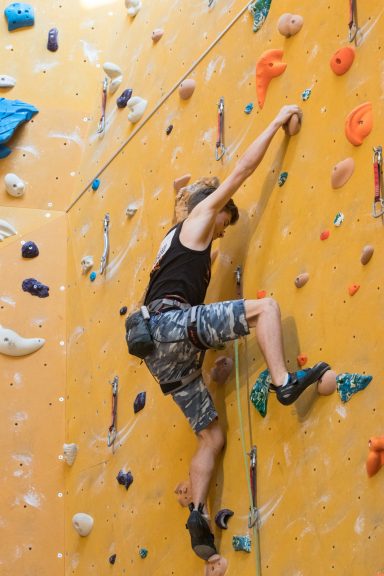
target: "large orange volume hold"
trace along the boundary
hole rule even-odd
[[[263,53],[256,65],[256,88],[259,107],[263,108],[268,87],[271,80],[280,75],[285,71],[287,64],[280,61],[282,60],[283,54],[283,50],[279,49],[272,49]]]
[[[345,133],[347,138],[353,145],[358,146],[362,144],[364,140],[371,132],[373,123],[372,106],[371,102],[366,102],[352,110],[345,120]]]

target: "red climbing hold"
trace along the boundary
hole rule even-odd
[[[321,240],[325,240],[329,238],[330,234],[330,231],[329,230],[325,230],[321,232],[320,237]]]
[[[348,291],[350,295],[351,296],[352,296],[359,290],[360,286],[361,285],[355,284],[353,284],[349,286]]]
[[[267,293],[266,290],[258,290],[257,293],[257,299],[260,299],[265,298]]]
[[[377,473],[384,464],[384,437],[383,436],[379,437],[371,437],[368,443],[370,451],[366,463],[366,468],[368,476],[371,477]]]
[[[308,362],[308,356],[305,354],[300,354],[297,356],[297,360],[298,366],[302,367],[303,366]]]

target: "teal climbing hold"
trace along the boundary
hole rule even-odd
[[[144,548],[140,548],[139,553],[139,554],[142,559],[146,558],[148,554],[148,550]]]
[[[336,379],[337,385],[337,390],[339,394],[342,401],[345,402],[349,401],[352,396],[356,393],[366,388],[371,381],[373,376],[368,375],[364,375],[356,373],[344,373],[337,375]]]
[[[100,180],[97,178],[93,180],[92,185],[92,190],[95,191],[99,188],[100,184]]]
[[[288,177],[288,172],[281,172],[279,176],[278,183],[279,187],[282,187],[286,181]]]
[[[336,227],[338,227],[341,225],[345,218],[343,213],[342,212],[338,212],[335,216],[333,222]]]
[[[304,101],[308,100],[311,94],[311,89],[309,88],[303,91],[301,95],[302,100]]]
[[[244,551],[250,553],[251,551],[251,541],[250,536],[247,535],[243,536],[233,536],[232,540],[232,544],[235,551]]]
[[[12,31],[21,28],[26,27],[33,26],[34,22],[34,10],[32,6],[25,3],[21,3],[17,2],[11,4],[5,8],[4,13],[7,20],[8,26],[8,31]]]
[[[89,278],[92,283],[96,278],[97,275],[96,272],[92,271],[94,272],[91,272]]]
[[[254,20],[253,27],[253,31],[256,32],[261,28],[265,21],[268,15],[270,8],[272,0],[256,0],[250,4],[248,8],[252,15]]]
[[[262,417],[265,417],[267,412],[267,405],[269,388],[271,383],[272,383],[270,374],[267,369],[260,373],[252,389],[250,396],[251,401]]]
[[[250,114],[252,111],[254,107],[253,103],[251,102],[249,103],[245,106],[244,111],[246,114]]]

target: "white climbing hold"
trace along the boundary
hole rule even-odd
[[[121,68],[115,64],[111,62],[106,62],[103,64],[103,68],[106,74],[112,79],[123,75]]]
[[[25,186],[24,181],[15,174],[11,173],[7,173],[4,179],[7,192],[12,196],[16,197],[20,197],[24,194]]]
[[[135,205],[131,204],[127,207],[126,211],[126,215],[129,217],[132,217],[137,211],[137,207]]]
[[[46,340],[42,338],[24,338],[14,331],[10,329],[0,326],[0,353],[9,356],[24,356],[33,353],[42,347]]]
[[[0,241],[2,241],[7,237],[17,234],[17,232],[15,228],[8,222],[4,220],[0,219]]]
[[[120,77],[117,77],[112,80],[111,81],[109,85],[109,92],[110,94],[114,94],[122,82],[122,76],[118,76]]]
[[[131,109],[128,115],[128,120],[133,123],[135,123],[139,121],[143,115],[148,104],[147,100],[137,96],[133,96],[135,97],[131,97],[126,106]]]
[[[93,527],[94,522],[93,517],[85,513],[76,513],[72,518],[72,523],[74,527],[79,534],[79,535],[84,537],[89,535]]]
[[[63,446],[63,457],[66,462],[69,466],[72,466],[76,458],[78,449],[77,445],[74,443],[65,444]]]
[[[142,6],[142,2],[139,0],[125,0],[125,5],[127,9],[128,14],[133,17],[138,13]]]
[[[93,267],[94,263],[93,257],[91,256],[86,256],[81,260],[82,272],[84,274],[85,274]]]
[[[16,79],[8,75],[0,75],[0,88],[13,88],[16,84]]]

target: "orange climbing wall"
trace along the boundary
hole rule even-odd
[[[252,298],[261,288],[281,304],[287,364],[294,370],[298,353],[306,353],[309,365],[325,358],[337,372],[364,372],[374,377],[369,387],[344,405],[337,394],[322,398],[311,390],[292,407],[284,408],[271,395],[265,420],[252,407],[249,425],[246,390],[265,366],[252,336],[240,344],[241,399],[245,440],[258,445],[258,500],[261,518],[260,540],[262,573],[270,576],[377,575],[384,567],[380,546],[382,537],[381,472],[369,480],[365,471],[368,437],[382,434],[381,297],[382,220],[371,218],[373,194],[372,147],[381,145],[383,83],[380,65],[383,33],[381,2],[357,3],[361,33],[354,63],[345,76],[335,77],[328,64],[333,52],[348,44],[348,3],[317,2],[317,10],[298,1],[274,0],[266,23],[256,35],[243,2],[182,1],[147,3],[133,20],[127,16],[123,0],[83,0],[74,7],[54,1],[36,1],[36,26],[10,33],[2,21],[2,73],[16,77],[17,85],[0,96],[31,102],[41,111],[12,139],[13,154],[1,161],[1,175],[14,171],[27,183],[24,197],[16,199],[1,191],[0,216],[16,228],[17,234],[1,242],[0,324],[26,337],[45,337],[45,346],[26,358],[0,357],[3,392],[1,431],[4,465],[0,496],[0,565],[2,573],[87,575],[105,572],[156,576],[204,574],[204,564],[192,554],[184,525],[187,514],[177,503],[172,489],[187,476],[188,462],[195,448],[194,439],[176,406],[161,394],[142,363],[127,355],[120,307],[134,308],[143,293],[157,246],[174,218],[173,179],[186,174],[226,177],[245,148],[284,103],[300,102],[304,115],[301,133],[289,140],[278,134],[259,169],[236,195],[242,220],[221,242],[207,301],[235,297],[235,266],[244,266],[244,295]],[[221,390],[210,384],[229,440],[209,497],[212,514],[223,507],[235,510],[227,531],[215,531],[221,554],[229,561],[228,575],[256,574],[255,552],[233,552],[232,535],[247,535],[248,497],[240,434],[234,374]],[[270,84],[263,110],[258,110],[255,89],[255,62],[266,49],[283,48],[287,70]],[[373,102],[373,131],[359,148],[344,138],[344,119],[353,108],[367,101]],[[102,138],[95,133],[101,112],[102,63],[114,61],[123,70],[123,86],[107,100],[106,130]],[[133,126],[127,120],[127,109],[117,110],[115,99],[127,87],[149,102],[143,121]],[[215,162],[217,100],[225,97],[225,141],[228,151],[222,162]],[[348,156],[355,160],[355,173],[344,187],[334,190],[329,182],[333,166]],[[301,33],[286,40],[277,30],[277,20],[286,11],[304,16]],[[111,381],[119,379],[116,449],[106,446],[111,418]],[[32,276],[50,286],[50,297],[42,300],[21,291],[21,281]],[[91,513],[95,522],[91,535],[82,539],[70,525],[75,512]],[[98,273],[103,247],[103,218],[110,214],[110,254],[105,276]],[[180,101],[176,87],[184,77],[193,77],[198,85],[190,101]],[[27,261],[20,257],[20,242],[33,239],[40,247],[39,258]],[[62,460],[63,442],[78,444],[78,457],[71,468]],[[59,29],[59,52],[46,51],[46,34],[53,25]],[[128,491],[115,480],[119,470],[131,471],[135,480]],[[82,273],[81,259],[93,255],[96,281]],[[148,401],[143,412],[133,414],[134,397],[145,389]],[[360,264],[361,249],[368,243],[376,249],[367,266]],[[306,286],[297,290],[293,280],[304,271],[311,276]],[[208,383],[216,352],[207,353],[204,372]],[[156,27],[164,27],[164,37],[154,46],[150,35]],[[332,221],[339,210],[346,218],[338,229]],[[276,180],[283,170],[289,174],[282,188]],[[351,283],[361,287],[352,298],[347,292]],[[311,98],[302,102],[300,93],[311,87]],[[97,175],[101,186],[94,192],[89,185]],[[319,233],[329,228],[331,237],[321,242]],[[125,210],[132,204],[138,211],[129,219]],[[256,106],[249,116],[243,110],[250,101]],[[138,556],[141,546],[149,550],[147,558]],[[164,131],[170,123],[175,127],[169,136]],[[116,553],[115,566],[107,562]]]

